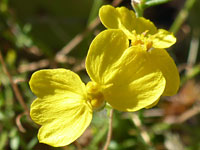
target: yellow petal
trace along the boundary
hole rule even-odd
[[[111,30],[106,30],[102,32],[98,35],[96,37],[92,42],[90,46],[88,54],[86,60],[86,69],[91,79],[99,84],[105,84],[109,82],[117,72],[116,71],[115,66],[116,68],[116,64],[123,53],[129,45],[129,42],[126,36],[121,30],[115,29],[109,29]]]
[[[150,51],[151,55],[151,58],[154,63],[162,72],[166,80],[166,86],[165,90],[163,94],[165,96],[171,96],[177,93],[178,89],[179,89],[180,81],[179,73],[175,63],[174,64],[174,60],[169,55],[166,50],[162,49],[152,49],[154,50]]]
[[[99,16],[103,25],[107,28],[116,29],[119,27],[119,22],[118,17],[119,19],[119,14],[115,8],[113,6],[109,5],[105,5],[101,7],[99,11]]]
[[[173,33],[167,31],[163,29],[159,29],[158,31],[159,32],[155,34],[151,36],[151,37],[153,41],[153,47],[156,48],[168,48],[173,45],[176,41],[176,39],[173,34]]]
[[[137,34],[140,34],[148,30],[149,31],[148,34],[154,34],[158,31],[157,30],[155,26],[151,21],[146,19],[142,17],[136,18],[136,16],[134,12],[124,7],[120,7],[114,8],[114,7],[109,5],[105,5],[100,8],[99,15],[101,21],[104,26],[109,29],[121,29],[127,35],[129,39],[132,39],[133,34],[132,33],[133,30],[135,30]]]
[[[130,10],[126,9],[128,8],[122,7],[114,8],[114,7],[109,5],[105,5],[100,8],[99,15],[100,18],[102,23],[106,28],[111,29],[119,29],[123,30],[126,35],[130,38],[131,38],[131,32],[134,30],[135,22],[136,17],[134,12]]]
[[[119,60],[112,72],[108,72],[111,74],[114,72],[116,72],[112,79],[109,83],[109,85],[105,85],[102,89],[102,91],[107,102],[114,108],[121,111],[136,111],[143,108],[148,106],[155,102],[162,94],[165,88],[166,81],[161,71],[155,66],[154,62],[151,58],[151,54],[145,51],[139,46],[131,47],[125,50],[123,55]]]
[[[64,94],[62,95],[58,95],[45,98],[41,99],[39,98],[34,101],[31,106],[31,117],[34,121],[43,126],[39,129],[38,138],[40,143],[45,143],[52,146],[57,147],[59,147],[67,145],[73,142],[79,137],[80,137],[89,125],[91,121],[92,117],[92,113],[91,106],[87,104],[85,100],[81,100],[80,97],[77,97],[73,95]]]
[[[42,126],[39,131],[38,136],[39,142],[48,144],[55,147],[68,145],[77,139],[84,131],[89,125],[91,121],[92,117],[92,112],[91,105],[87,103],[86,98],[86,89],[84,83],[80,79],[78,75],[68,70],[64,69],[51,69],[47,70],[42,70],[34,73],[31,78],[30,82],[30,86],[32,90],[38,97],[32,104],[30,113],[31,117],[34,121]]]
[[[146,19],[143,17],[138,17],[140,18],[136,18],[134,25],[134,27],[133,27],[137,34],[140,34],[146,32],[144,31],[148,31],[147,35],[148,34],[153,34],[157,33],[157,29],[153,23],[154,22],[149,21],[151,20]]]
[[[160,99],[161,98],[158,99],[153,103],[145,107],[147,109],[149,109],[153,107],[158,104],[158,103]]]
[[[45,69],[36,72],[33,74],[29,83],[32,91],[36,96],[41,97],[49,95],[52,95],[67,92],[76,94],[80,95],[84,95],[86,94],[85,89],[85,84],[83,83],[78,75],[69,70],[63,69]]]

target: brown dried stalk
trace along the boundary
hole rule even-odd
[[[114,110],[112,109],[111,108],[109,119],[109,127],[106,141],[105,145],[103,149],[104,150],[108,150],[108,147],[110,143],[112,135],[112,126],[113,118],[113,114]]]
[[[8,76],[10,82],[16,97],[18,101],[25,111],[28,116],[29,114],[29,110],[26,104],[25,103],[23,98],[17,85],[14,81],[6,66],[5,62],[2,55],[1,50],[0,53],[0,62],[1,62],[4,73]]]

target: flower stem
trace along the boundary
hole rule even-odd
[[[29,110],[26,104],[25,103],[23,98],[18,87],[15,82],[14,82],[12,77],[9,72],[7,68],[1,52],[0,50],[0,62],[1,62],[4,73],[8,76],[9,80],[14,92],[16,97],[18,101],[25,111],[25,112],[28,116],[29,118]]]
[[[131,113],[133,114],[130,114],[132,120],[136,127],[140,130],[140,134],[145,143],[150,147],[153,148],[152,145],[150,136],[146,130],[146,129],[142,124],[140,119],[136,113]]]
[[[170,1],[171,0],[131,0],[131,4],[136,13],[137,18],[138,17],[142,17],[145,9],[149,7],[150,7],[166,3]]]
[[[145,8],[146,8],[158,5],[166,3],[172,0],[149,0],[151,1],[146,1],[144,7]]]
[[[136,0],[132,0],[131,3],[132,6],[136,13],[137,18],[138,17],[142,17],[143,15],[144,10],[143,7],[143,2],[145,1],[142,1],[138,0],[140,1]]]
[[[113,114],[114,110],[112,109],[110,110],[109,123],[109,127],[107,137],[107,139],[104,147],[103,150],[108,150],[108,147],[110,143],[112,135],[112,126],[113,118]]]
[[[183,8],[179,13],[172,25],[170,29],[170,32],[173,32],[175,35],[176,33],[179,29],[188,16],[190,10],[194,4],[196,0],[187,0],[185,3],[184,7]]]

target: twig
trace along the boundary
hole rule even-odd
[[[121,0],[113,0],[112,4],[113,6],[117,6],[123,1]]]
[[[158,108],[154,108],[152,109],[148,109],[144,110],[144,115],[143,113],[144,117],[148,118],[151,117],[163,117],[164,116],[164,112],[163,109]]]
[[[149,134],[147,132],[144,126],[142,126],[142,124],[137,114],[136,113],[132,113],[131,116],[131,118],[136,127],[140,130],[141,134],[141,136],[144,141],[147,145],[152,146],[152,145]]]
[[[44,59],[36,62],[33,62],[28,64],[24,64],[19,66],[18,70],[20,73],[24,73],[24,72],[36,70],[40,68],[44,68],[48,66],[49,66],[50,63],[48,59]]]
[[[14,78],[14,83],[17,84],[21,82],[27,82],[27,80],[23,78],[16,78],[15,80]]]
[[[88,33],[95,29],[100,23],[100,21],[99,17],[98,17],[94,19],[90,24],[82,33],[78,34],[66,45],[56,54],[55,58],[56,62],[57,60],[65,58],[65,54],[66,55],[74,49],[85,37],[86,35],[87,37]],[[116,6],[121,3],[122,0],[114,0],[112,3],[113,6]]]
[[[113,114],[114,110],[112,109],[110,110],[109,123],[109,127],[106,141],[105,145],[103,149],[103,150],[107,150],[111,140],[112,134],[112,126],[113,118]]]
[[[190,67],[187,63],[183,63],[179,65],[178,64],[178,69],[179,73],[180,73],[185,70],[190,70],[191,69],[191,65]]]
[[[196,35],[198,32],[195,30],[194,29],[192,39],[190,45],[188,57],[187,64],[192,67],[196,62],[198,53],[199,45],[199,35]],[[186,74],[188,73],[187,71]]]
[[[66,56],[63,55],[66,55],[80,43],[88,33],[94,29],[100,22],[99,18],[95,18],[97,19],[93,20],[91,24],[81,33],[77,35],[65,46],[56,54],[55,59],[57,62],[60,59],[64,59],[62,58]]]
[[[73,143],[77,148],[77,150],[82,150],[82,148],[78,141],[74,141]]]
[[[179,116],[170,116],[165,118],[164,122],[168,123],[169,124],[174,124],[179,123],[179,124],[184,122],[188,120],[194,116],[200,113],[200,106],[198,105],[199,106],[195,106],[192,108],[183,113]]]
[[[34,62],[27,64],[20,65],[18,69],[19,72],[22,73],[29,71],[33,71],[39,69],[47,67],[50,65],[50,60],[46,59],[42,59],[42,60],[35,62]],[[61,63],[67,63],[71,65],[76,63],[77,61],[77,59],[73,57],[72,57],[67,56],[63,58],[56,61],[56,62]]]
[[[85,69],[85,60],[86,59],[82,60],[79,64],[75,65],[72,69],[74,72],[78,72],[81,71]]]
[[[185,112],[177,118],[177,122],[180,123],[182,123],[194,116],[198,114],[199,112],[200,114],[200,107],[198,106],[196,106],[192,108]]]
[[[25,111],[27,115],[28,114],[29,116],[29,110],[25,103],[21,94],[18,87],[14,81],[13,81],[12,77],[9,72],[4,61],[1,51],[0,52],[0,62],[1,62],[4,73],[8,76],[10,82],[14,92],[18,101]]]
[[[42,56],[42,52],[40,50],[37,46],[33,46],[24,50],[26,50],[26,52],[33,54],[37,56]]]
[[[23,115],[27,115],[24,113],[20,114],[16,117],[16,122],[17,126],[22,133],[25,133],[26,131],[24,127],[23,127],[21,123],[21,119]]]

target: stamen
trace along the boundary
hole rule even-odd
[[[145,36],[146,36],[149,31],[150,30],[147,30],[143,32],[142,35]]]
[[[139,34],[136,33],[136,31],[131,32],[133,33],[133,39],[131,41],[131,45],[140,45],[145,47],[147,51],[150,51],[151,47],[152,49],[153,42],[149,36],[146,34],[150,31],[148,30],[144,31],[143,33]]]
[[[150,48],[151,50],[153,43],[152,41],[148,41],[147,46],[146,44],[147,50],[148,52]]]

